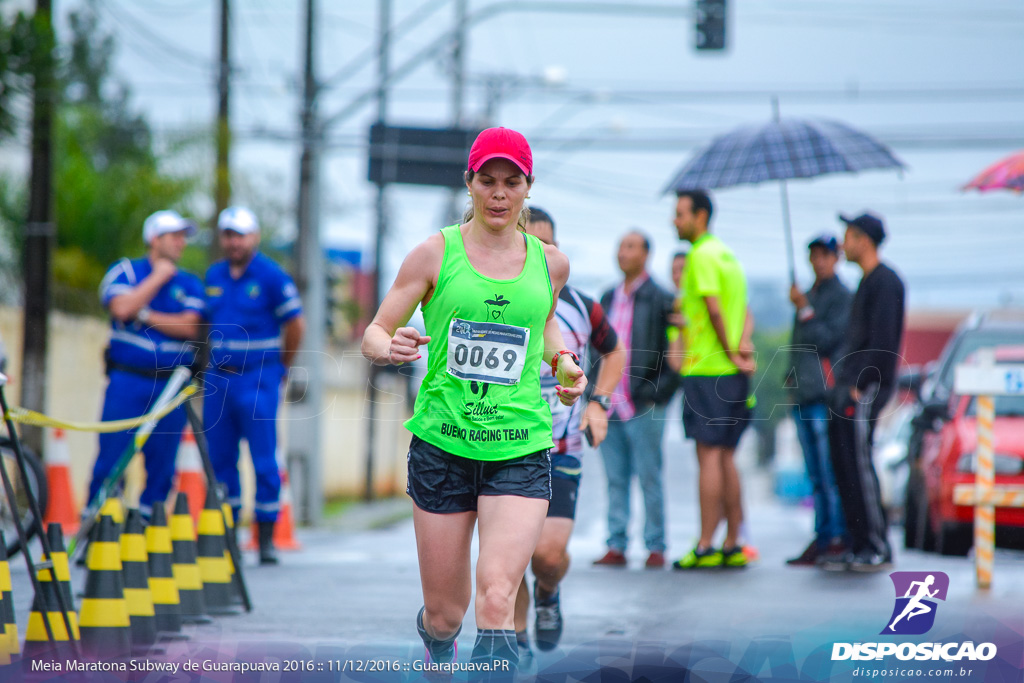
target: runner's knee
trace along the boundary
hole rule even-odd
[[[547,576],[559,572],[564,564],[568,560],[565,546],[558,542],[546,543],[541,542],[537,547],[532,559],[532,568],[535,575],[542,576]]]
[[[501,580],[489,581],[486,585],[481,584],[478,588],[476,599],[478,612],[484,614],[488,620],[500,621],[507,615],[511,614],[513,609],[515,596],[518,590],[519,581],[511,582]]]

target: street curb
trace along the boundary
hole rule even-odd
[[[357,532],[387,528],[412,517],[413,505],[411,500],[408,496],[402,495],[396,497],[356,503],[347,507],[339,514],[323,521],[318,528],[350,532]]]

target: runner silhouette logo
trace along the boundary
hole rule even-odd
[[[937,608],[937,600],[946,600],[949,583],[949,577],[944,572],[894,572],[889,575],[895,587],[895,605],[886,627],[880,633],[886,635],[921,635],[930,630],[934,624]]]

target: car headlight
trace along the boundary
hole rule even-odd
[[[996,453],[994,457],[994,473],[1000,475],[1017,475],[1024,474],[1024,459],[1020,456],[1001,453]],[[976,452],[969,452],[961,455],[957,464],[957,471],[968,473],[975,473]]]

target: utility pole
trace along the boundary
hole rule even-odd
[[[453,128],[458,127],[463,123],[464,111],[465,73],[466,69],[465,60],[465,47],[467,32],[467,22],[468,0],[455,0],[455,21],[452,34],[451,73],[452,79],[451,102],[451,124]],[[460,210],[463,196],[461,189],[451,190],[448,206],[448,216],[445,217],[444,224],[460,221],[462,214]]]
[[[452,114],[452,126],[459,126],[462,122],[463,114],[465,83],[465,46],[467,30],[467,13],[468,5],[467,0],[456,0],[455,7],[455,16],[454,39],[452,49],[452,90],[451,94]]]
[[[387,119],[389,58],[391,0],[378,0],[379,15],[377,113],[378,124],[385,124]],[[377,385],[381,372],[381,367],[371,363],[369,372],[367,398],[368,403],[367,440],[365,459],[364,499],[368,501],[374,499],[374,469],[376,441],[377,403]],[[382,285],[383,253],[388,224],[386,195],[388,178],[392,175],[385,169],[384,176],[378,187],[376,203],[376,224],[374,256],[373,292],[372,296],[374,308],[379,307],[382,296]]]
[[[231,134],[229,113],[231,72],[230,55],[230,0],[220,0],[220,18],[219,41],[220,53],[218,79],[218,109],[216,127],[216,156],[214,196],[215,206],[212,235],[208,251],[211,262],[219,258],[220,253],[216,223],[219,215],[228,205],[231,199],[230,158]]]
[[[302,148],[300,162],[297,218],[296,263],[296,279],[303,301],[307,327],[295,371],[304,370],[305,389],[301,398],[291,405],[288,415],[289,422],[303,427],[288,429],[288,454],[298,456],[303,464],[302,497],[300,507],[303,521],[310,524],[319,523],[322,513],[321,413],[323,402],[324,350],[326,331],[326,291],[323,254],[320,241],[320,154],[322,143],[322,128],[318,119],[317,100],[319,87],[315,71],[315,21],[316,0],[307,0],[304,30],[304,52],[303,101],[301,112]]]
[[[28,214],[25,228],[23,260],[24,301],[21,403],[28,409],[46,412],[46,361],[48,342],[48,316],[50,308],[50,291],[51,257],[56,237],[53,205],[52,170],[53,122],[57,98],[57,86],[54,70],[53,52],[55,41],[52,23],[52,0],[36,0],[35,23],[45,48],[38,52],[43,58],[33,65],[33,106],[31,128],[31,161]],[[22,437],[27,446],[39,454],[43,452],[42,429],[23,425]]]

